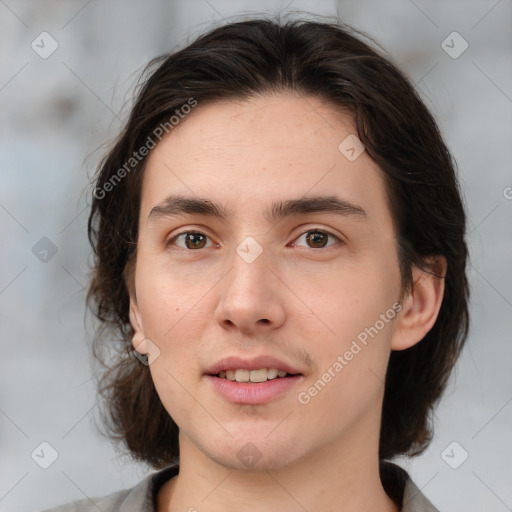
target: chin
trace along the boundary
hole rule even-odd
[[[276,471],[282,469],[292,463],[298,456],[293,445],[285,446],[281,443],[273,443],[264,438],[254,442],[247,439],[233,441],[232,439],[225,446],[217,444],[214,449],[208,453],[209,457],[218,464],[232,470],[241,471]]]

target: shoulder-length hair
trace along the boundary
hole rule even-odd
[[[147,157],[141,157],[139,149],[150,144],[159,126],[168,126],[183,106],[195,101],[200,105],[221,100],[242,100],[253,95],[290,91],[318,97],[352,116],[358,135],[368,154],[384,172],[389,205],[394,220],[403,291],[411,291],[413,265],[435,274],[429,263],[432,256],[444,255],[447,263],[444,296],[436,323],[421,341],[407,350],[391,352],[386,378],[380,434],[379,455],[381,461],[402,454],[412,456],[422,453],[432,440],[434,410],[467,337],[469,291],[466,273],[467,248],[465,240],[466,219],[453,161],[433,117],[405,75],[400,72],[380,48],[363,41],[364,35],[349,26],[308,20],[281,21],[260,18],[230,23],[211,30],[183,49],[152,60],[144,71],[130,115],[116,142],[100,164],[95,180],[87,232],[95,254],[87,302],[100,324],[93,343],[94,355],[106,368],[98,384],[104,403],[103,418],[108,436],[123,442],[133,458],[159,468],[179,460],[178,428],[158,398],[148,367],[133,356],[132,329],[129,320],[129,292],[135,263],[142,178]]]

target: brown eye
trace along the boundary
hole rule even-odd
[[[179,247],[183,249],[196,250],[205,248],[209,237],[199,232],[188,231],[179,234],[172,238],[166,245],[172,245],[179,240],[183,240],[182,244],[175,244]]]
[[[206,237],[203,235],[199,233],[187,233],[185,239],[185,245],[190,249],[199,249],[204,247],[206,241]]]
[[[329,246],[327,244],[330,237],[339,243],[341,241],[338,237],[328,232],[320,230],[309,230],[301,235],[297,240],[300,240],[301,238],[305,238],[306,243],[310,248],[317,249],[321,249]],[[329,245],[333,245],[332,243]]]
[[[312,247],[317,248],[321,248],[325,246],[328,240],[328,238],[327,234],[320,232],[311,232],[307,234],[306,238],[308,243],[313,245],[312,246]]]

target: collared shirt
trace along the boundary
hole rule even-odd
[[[164,483],[178,474],[179,464],[174,464],[149,475],[135,486],[129,489],[118,491],[103,497],[79,500],[43,512],[96,512],[100,510],[104,512],[156,512],[157,494]],[[380,461],[380,474],[383,486],[386,492],[401,508],[401,512],[439,512],[417,487],[404,469],[393,463],[386,461]]]

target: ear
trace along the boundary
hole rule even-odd
[[[403,308],[398,315],[391,346],[391,350],[404,350],[411,347],[422,340],[434,325],[439,313],[444,294],[445,278],[447,265],[446,260],[443,256],[439,256],[429,262],[433,265],[435,276],[416,267],[413,268],[413,282],[412,289],[402,302]]]
[[[129,316],[131,325],[134,331],[134,334],[132,339],[132,343],[135,350],[142,354],[146,354],[148,350],[146,346],[144,331],[139,308],[136,299],[130,296],[130,307]]]

